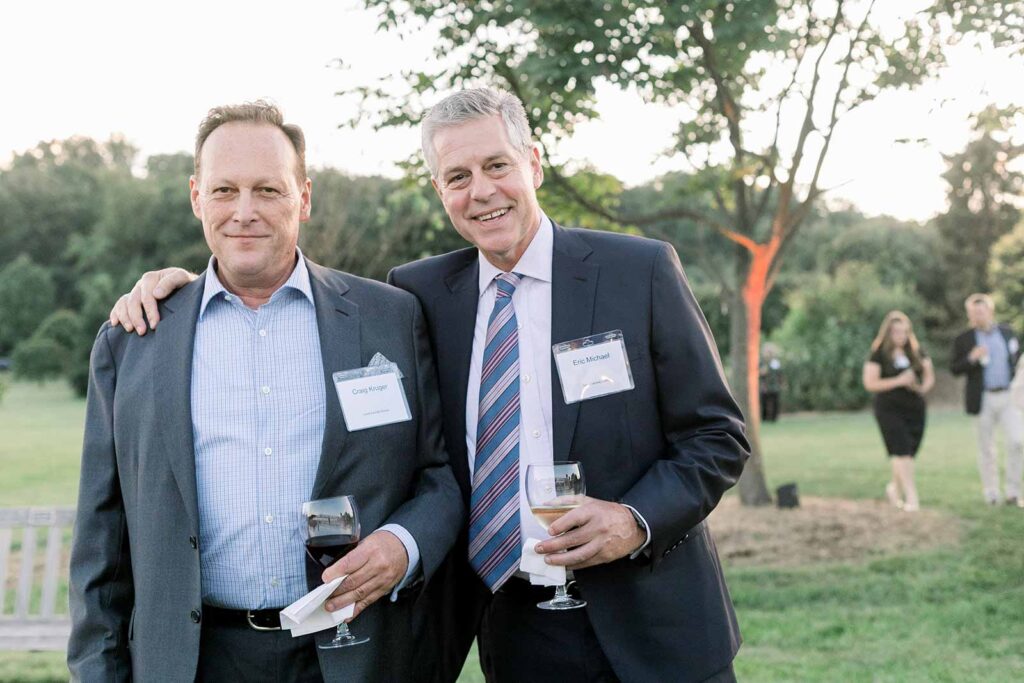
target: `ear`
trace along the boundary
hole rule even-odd
[[[432,175],[431,180],[431,184],[434,190],[438,197],[443,203],[443,198],[441,190],[436,178],[435,179]]]
[[[300,196],[300,222],[304,222],[309,220],[311,215],[311,193],[312,183],[311,179],[306,178],[305,183],[303,184]]]
[[[543,183],[544,175],[541,159],[540,148],[536,145],[534,145],[531,150],[530,157],[530,163],[532,174],[534,189],[539,189]]]
[[[201,211],[199,201],[199,187],[198,180],[195,175],[191,175],[189,180],[190,200],[193,212],[196,218],[201,219]]]

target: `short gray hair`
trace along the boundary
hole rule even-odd
[[[463,90],[450,95],[433,106],[421,121],[421,143],[424,156],[432,177],[437,177],[438,161],[433,141],[436,134],[439,130],[489,116],[500,115],[503,119],[510,142],[517,149],[528,154],[532,147],[532,139],[530,127],[522,101],[514,95],[506,91],[489,88],[476,88]]]

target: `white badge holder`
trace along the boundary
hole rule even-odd
[[[333,378],[347,428],[350,432],[410,420],[411,413],[402,383],[400,370],[394,362],[385,362],[377,365],[332,373]]]
[[[552,350],[565,402],[568,404],[634,389],[634,383],[621,329],[554,344]]]

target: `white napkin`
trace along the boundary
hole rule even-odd
[[[530,581],[532,585],[552,586],[563,585],[566,580],[566,570],[565,566],[548,565],[544,560],[545,556],[537,553],[533,548],[542,541],[534,538],[528,538],[524,545],[521,555],[520,569],[530,575]]]
[[[280,612],[280,616],[282,629],[290,630],[293,638],[334,627],[354,614],[354,603],[336,612],[328,612],[324,607],[325,602],[346,576],[342,576],[318,587],[293,603]]]

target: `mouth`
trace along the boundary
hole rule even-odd
[[[508,213],[510,209],[506,207],[504,208],[497,209],[487,213],[474,216],[472,219],[485,223],[499,219]]]

